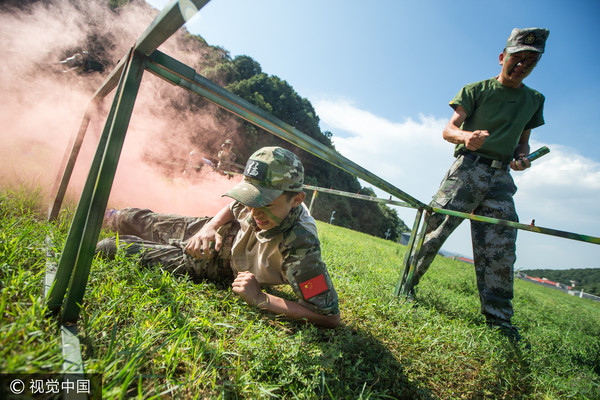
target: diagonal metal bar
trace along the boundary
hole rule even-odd
[[[387,204],[395,205],[408,208],[413,208],[409,203],[379,198],[377,197],[354,193],[333,189],[324,188],[305,184],[303,187],[304,189],[313,190],[317,192],[322,192],[341,196],[359,199],[369,201]]]
[[[466,219],[501,225],[523,230],[570,239],[580,241],[596,244],[600,244],[600,237],[585,235],[571,232],[536,226],[529,225],[506,220],[465,213],[456,211],[432,207],[431,210],[438,213],[460,217]]]
[[[411,288],[417,260],[423,243],[427,228],[428,212],[420,209],[417,213],[415,225],[411,234],[411,241],[415,237],[414,251],[407,249],[405,254],[405,258],[403,261],[403,268],[404,270],[398,283],[400,289],[398,293],[400,296],[407,297]],[[420,220],[424,211],[425,215],[423,219],[423,225],[417,236],[418,225],[417,227],[417,219]]]
[[[156,51],[150,55],[150,60],[147,69],[158,76],[190,91],[198,94],[217,105],[316,156],[399,198],[415,208],[430,208],[428,206],[372,173],[293,127],[196,73],[195,70],[159,51]]]
[[[173,0],[167,4],[145,31],[141,34],[134,47],[136,51],[144,55],[148,56],[173,34],[190,18],[209,2],[209,0]]]
[[[313,207],[314,203],[318,196],[319,192],[315,189],[313,192],[310,203],[309,208],[309,212],[312,214]]]
[[[82,199],[81,203],[89,204],[85,217],[85,226],[79,241],[79,247],[72,275],[64,305],[62,318],[63,322],[76,322],[85,291],[97,240],[100,232],[104,211],[107,205],[118,162],[144,70],[145,57],[132,51],[129,63],[120,84],[122,88],[114,100],[116,106],[113,120],[106,123],[110,126],[106,145],[96,179],[91,173],[88,177],[90,184],[94,182],[93,194],[89,200]],[[69,265],[73,260],[68,260]]]
[[[408,293],[414,272],[417,257],[412,257],[412,254],[418,254],[424,237],[423,233],[426,228],[426,222],[425,222],[420,234],[418,234],[424,210],[418,208],[415,218],[411,234],[405,253],[402,264],[399,278],[395,290],[395,295],[406,297]]]
[[[59,169],[59,171],[63,171],[58,175],[51,193],[51,198],[55,198],[49,210],[48,217],[49,222],[57,219],[68,185],[71,175],[88,127],[91,119],[93,102],[90,102],[86,110],[77,135],[73,138],[64,155],[63,160]]]

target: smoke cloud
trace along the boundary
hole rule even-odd
[[[0,9],[0,47],[5,55],[0,67],[0,89],[3,99],[0,109],[0,186],[24,183],[38,184],[47,196],[56,179],[63,156],[71,139],[75,136],[92,95],[158,13],[142,1],[135,2],[115,12],[109,8],[106,1],[55,0],[34,2],[19,9]],[[216,107],[199,100],[190,101],[190,95],[180,88],[174,87],[145,71],[119,163],[108,206],[118,208],[126,206],[150,208],[156,211],[192,215],[212,215],[231,200],[220,195],[237,182],[215,172],[206,164],[198,171],[186,171],[186,164],[203,165],[203,158],[214,160],[220,144],[228,137],[234,140],[241,125],[235,118],[215,118]],[[66,196],[77,201],[86,178],[113,95],[109,94],[102,103],[93,117],[78,157]],[[160,47],[162,51],[195,68],[208,50],[184,40],[180,31]],[[88,60],[85,71],[76,61],[76,53]],[[189,160],[192,150],[196,160]]]

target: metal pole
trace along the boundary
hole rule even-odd
[[[323,192],[336,195],[353,198],[365,200],[375,202],[400,206],[410,208],[415,208],[408,203],[392,200],[384,199],[376,197],[354,193],[347,192],[339,190],[320,187],[309,185],[303,185],[304,189],[314,190],[316,192]]]
[[[432,207],[431,211],[443,214],[460,217],[466,219],[501,225],[523,230],[555,236],[596,244],[600,244],[600,237],[597,237],[559,230],[548,228],[523,224],[512,221],[505,220],[471,214],[450,210]]]
[[[399,279],[396,286],[395,291],[395,296],[405,295],[404,290],[407,277],[409,272],[412,253],[413,253],[414,245],[416,241],[417,234],[422,217],[423,213],[423,209],[418,209],[415,218],[412,229],[410,238],[406,248],[405,253],[401,267]]]
[[[117,106],[117,98],[121,97],[122,85],[119,85],[115,97],[108,115],[104,129],[100,137],[97,149],[89,170],[87,179],[82,192],[62,253],[51,284],[51,287],[47,294],[46,302],[50,310],[57,310],[61,305],[69,283],[80,245],[80,241],[85,225],[85,221],[90,204],[90,200],[93,192],[105,149],[109,134],[110,127],[112,123]],[[129,55],[125,60],[129,60]]]
[[[413,286],[412,284],[416,265],[417,261],[424,239],[425,234],[427,229],[428,219],[428,215],[426,210],[423,221],[423,225],[417,237],[416,242],[416,246],[413,253],[407,253],[410,257],[410,265],[400,292],[400,296],[407,297],[409,293]],[[416,235],[417,231],[413,229],[412,235]],[[424,212],[424,210],[419,210],[420,212]]]
[[[188,20],[207,4],[209,0],[173,0],[167,4],[143,33],[139,37],[134,47],[138,52],[146,56],[150,55],[154,51],[181,27]]]
[[[55,198],[49,210],[48,218],[49,222],[55,220],[58,216],[71,175],[90,121],[91,117],[91,109],[94,104],[91,101],[85,112],[78,132],[75,138],[72,139],[70,145],[64,155],[59,171],[64,171],[58,175],[51,193],[51,198]]]
[[[315,189],[312,196],[309,208],[309,211],[311,214],[312,215],[313,206],[316,199],[318,195],[318,191]]]
[[[404,192],[331,149],[288,124],[278,119],[254,105],[224,89],[198,74],[191,68],[159,51],[151,53],[147,69],[160,77],[186,89],[200,95],[217,105],[312,154],[381,189],[405,201],[415,208],[430,208],[428,206]]]
[[[132,51],[130,59],[123,78],[121,81],[122,89],[119,94],[114,100],[116,107],[113,120],[110,125],[108,138],[97,178],[86,215],[85,224],[76,260],[64,305],[62,320],[66,322],[75,322],[78,317],[81,304],[83,299],[96,244],[100,232],[104,212],[107,205],[118,162],[144,70],[145,57],[136,52]],[[89,179],[94,179],[90,175]]]

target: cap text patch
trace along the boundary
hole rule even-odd
[[[268,164],[260,161],[252,160],[248,160],[246,167],[244,171],[244,175],[253,179],[264,180],[268,168]]]

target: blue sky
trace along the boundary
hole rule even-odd
[[[513,27],[547,27],[550,31],[546,52],[541,61],[525,83],[546,95],[545,125],[532,131],[532,150],[546,144],[552,151],[524,173],[512,173],[519,188],[515,199],[521,222],[528,223],[534,218],[537,225],[600,237],[600,217],[596,209],[600,195],[600,110],[598,68],[600,57],[598,52],[600,5],[597,1],[525,1],[506,3],[483,1],[430,1],[414,2],[390,0],[359,1],[323,0],[211,0],[187,25],[188,30],[203,37],[209,44],[224,47],[232,56],[249,55],[261,64],[264,72],[287,81],[301,96],[310,99],[321,120],[321,130],[331,130],[336,148],[345,156],[423,202],[429,202],[452,159],[453,146],[442,140],[441,131],[451,114],[448,102],[464,84],[495,76],[499,72],[498,57]],[[517,268],[600,267],[600,246],[520,231],[518,241]],[[446,244],[445,249],[470,256],[471,248],[468,223],[463,223]],[[411,226],[414,216],[414,210],[398,208],[399,215]],[[150,4],[159,10],[165,6],[166,0],[150,0]]]

